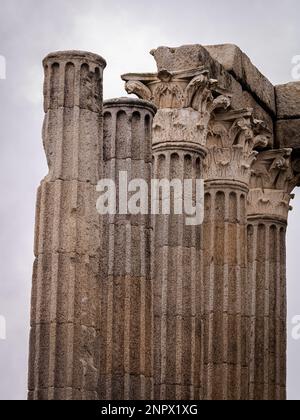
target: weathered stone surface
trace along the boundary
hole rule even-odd
[[[178,71],[182,70],[195,69],[207,64],[211,60],[209,54],[203,46],[198,44],[192,45],[186,45],[179,47],[174,48],[166,47],[160,47],[151,51],[151,55],[153,55],[157,63],[158,71],[166,70],[171,71]]]
[[[265,110],[253,97],[249,92],[243,90],[243,93],[240,101],[237,96],[235,100],[239,102],[239,107],[235,105],[233,99],[232,101],[234,110],[235,109],[248,108],[253,110],[253,118],[263,121],[270,132],[270,135],[268,147],[273,148],[274,146],[274,122],[273,118],[270,113]]]
[[[152,163],[152,153],[151,136],[153,115],[156,113],[156,108],[152,103],[142,100],[137,100],[133,98],[121,98],[119,99],[113,99],[105,101],[104,118],[104,129],[103,158],[104,162],[114,159],[124,161],[128,158],[134,163],[142,161],[148,163]],[[116,131],[116,138],[113,137]]]
[[[274,220],[286,223],[290,209],[290,203],[293,196],[291,194],[299,181],[299,175],[295,174],[292,165],[292,149],[279,149],[260,152],[257,156],[257,159],[252,167],[252,173],[250,183],[250,191],[248,199],[248,217],[254,216],[274,218]]]
[[[77,107],[96,112],[101,112],[102,106],[103,86],[102,88],[103,71],[106,66],[105,60],[100,56],[88,52],[76,51],[63,51],[49,54],[43,61],[45,74],[44,89],[44,109],[45,113],[50,109],[56,109],[62,107],[72,108]]]
[[[278,120],[276,123],[276,143],[279,148],[291,148],[295,150],[300,150],[300,117],[299,119],[283,120]]]
[[[38,194],[36,218],[35,250],[36,258],[33,274],[30,359],[29,364],[29,399],[98,399],[99,359],[99,316],[100,286],[99,277],[101,237],[99,218],[96,209],[96,184],[100,177],[102,156],[102,73],[106,63],[102,58],[92,54],[72,51],[51,54],[44,59],[45,77],[44,95],[46,112],[43,130],[43,140],[49,168],[49,175],[42,181]]]
[[[259,100],[265,108],[268,111],[275,115],[276,115],[276,110],[275,91],[274,87],[271,83],[252,63],[248,56],[240,50],[240,48],[235,45],[229,44],[220,45],[204,46],[213,58],[223,65],[225,69],[229,72],[240,82],[243,87],[253,94],[255,98]]]
[[[226,70],[230,72],[234,75],[236,79],[242,79],[243,75],[243,61],[242,52],[236,45],[232,44],[223,44],[221,45],[209,45],[204,47],[214,59],[218,61]]]
[[[216,111],[211,121],[207,143],[208,153],[204,163],[205,182],[206,186],[204,232],[204,273],[203,284],[205,319],[205,330],[204,335],[207,339],[203,351],[205,365],[209,367],[204,370],[204,399],[249,399],[249,379],[251,363],[249,344],[251,340],[250,332],[251,292],[247,270],[247,247],[245,247],[247,231],[247,200],[253,163],[256,159],[257,153],[254,149],[268,147],[270,134],[263,125],[254,120],[251,111]]]
[[[274,87],[268,79],[253,65],[248,57],[235,45],[226,44],[213,46],[191,45],[182,46],[177,48],[161,47],[151,52],[157,62],[158,70],[179,71],[204,67],[208,69],[212,77],[218,80],[219,86],[230,91],[234,82],[231,78],[230,75],[241,84],[242,88],[248,90],[263,106],[267,112],[276,115],[275,91]]]
[[[286,394],[281,391],[286,386],[286,277],[285,258],[286,226],[279,218],[277,222],[275,216],[273,221],[268,220],[268,216],[258,215],[249,216],[248,235],[248,274],[252,292],[251,301],[252,314],[251,319],[251,324],[250,358],[251,362],[250,369],[249,387],[250,393],[248,397],[252,400],[281,400],[286,398]]]
[[[96,204],[98,194],[95,186],[88,183],[73,181],[64,181],[58,180],[54,182],[43,181],[39,189],[38,196],[36,218],[37,225],[35,243],[35,256],[52,252],[67,253],[76,253],[80,255],[95,256],[99,254],[100,242],[101,236],[99,214],[97,213]]]
[[[69,51],[50,54],[43,61],[45,73],[44,92],[44,104],[45,116],[43,128],[43,142],[49,168],[49,173],[47,177],[48,181],[65,180],[76,180],[84,182],[90,182],[95,185],[99,179],[99,172],[101,167],[102,153],[102,102],[103,90],[102,85],[103,73],[106,63],[100,56],[82,52]]]
[[[47,399],[54,400],[56,397],[52,394],[53,388],[59,388],[66,398],[68,390],[80,390],[83,400],[86,393],[95,392],[97,385],[98,378],[97,357],[99,349],[99,343],[97,340],[97,331],[92,328],[79,325],[74,326],[72,323],[60,324],[46,324],[37,324],[31,331],[31,358],[34,363],[31,370],[29,380],[29,390],[36,393],[40,389],[44,390]],[[46,356],[41,358],[41,355]]]
[[[98,389],[100,399],[126,400],[135,399],[140,400],[151,399],[153,395],[153,329],[152,308],[153,290],[151,264],[152,230],[151,224],[151,213],[142,217],[132,217],[132,215],[101,215],[103,245],[100,271],[102,280],[100,286],[101,297],[100,302],[100,352],[99,365],[100,373]],[[104,107],[104,149],[103,178],[119,181],[119,171],[124,171],[128,177],[128,182],[135,178],[143,179],[149,186],[151,181],[151,127],[156,108],[148,102],[135,99],[122,98],[106,101]],[[122,191],[118,188],[116,192],[118,202]],[[117,214],[123,212],[119,207]]]
[[[243,110],[239,111],[235,111],[215,112],[214,117],[211,119],[209,133],[207,137],[207,145],[208,151],[207,156],[204,162],[206,179],[208,181],[224,180],[243,183],[248,188],[251,172],[251,167],[256,158],[257,152],[255,149],[267,147],[270,142],[271,134],[264,124],[253,119],[253,115],[251,110]]]
[[[237,110],[249,108],[253,108],[253,117],[264,121],[268,128],[271,134],[269,146],[273,147],[273,115],[275,115],[275,107],[271,110],[260,101],[256,97],[252,91],[248,89],[229,72],[200,45],[188,45],[176,48],[161,47],[151,52],[157,62],[158,74],[152,74],[148,73],[142,74],[126,74],[121,77],[126,83],[126,89],[128,93],[134,93],[140,97],[154,102],[158,108],[182,108],[190,106],[196,110],[200,110],[197,99],[191,101],[189,86],[199,89],[200,83],[200,79],[206,72],[215,96],[224,95],[230,96],[230,104],[233,109]]]
[[[33,274],[28,398],[46,400],[129,400],[133,399],[200,400],[278,400],[286,398],[286,226],[292,189],[300,183],[300,143],[299,82],[276,87],[277,110],[275,104],[275,89],[239,48],[233,45],[202,46],[188,45],[177,48],[161,47],[152,51],[158,67],[158,73],[124,74],[127,92],[136,94],[140,99],[123,98],[106,101],[103,113],[102,83],[105,60],[93,54],[71,51],[49,54],[44,61],[45,77],[45,118],[42,136],[50,172],[39,187],[36,213],[35,260]],[[176,214],[173,198],[183,192],[173,186],[166,196],[158,196],[155,201],[161,211],[171,198],[170,214],[148,215],[130,214],[119,207],[119,200],[130,180],[143,179],[149,186],[151,178],[183,181],[205,179],[204,224],[199,226],[187,225],[187,214]],[[99,215],[100,181],[103,177],[116,182],[117,214]],[[151,195],[149,191],[147,207],[150,211]],[[195,190],[190,197],[195,206]]]
[[[68,108],[50,109],[45,116],[43,131],[43,142],[49,168],[48,181],[65,180],[67,181],[76,180],[83,182],[89,182],[95,185],[99,179],[99,172],[101,167],[102,155],[102,114],[79,108]]]
[[[291,83],[275,86],[276,93],[277,111],[277,119],[283,119],[300,118],[300,82],[292,82]]]
[[[207,133],[207,128],[205,131],[204,124],[205,122],[199,112],[189,108],[176,110],[166,109],[159,110],[155,118],[153,129],[153,147],[161,143],[170,144],[170,146],[175,143],[182,144],[182,146],[189,147],[197,149],[204,154],[205,150]]]
[[[204,306],[204,347],[202,351],[203,357],[203,378],[204,399],[231,399],[235,400],[248,399],[247,389],[249,365],[249,322],[250,304],[247,277],[246,249],[243,245],[246,233],[246,202],[247,188],[245,183],[243,190],[237,176],[237,181],[215,183],[206,169],[205,218],[203,227],[204,235],[204,266],[203,289],[202,293]]]
[[[251,339],[250,343],[251,363],[249,388],[251,400],[261,399],[281,400],[286,398],[286,394],[282,390],[286,385],[286,280],[286,227],[292,197],[291,192],[299,181],[299,176],[294,173],[292,163],[292,149],[279,149],[260,152],[253,166],[248,199],[248,277],[251,290]]]
[[[202,302],[201,297],[202,233],[198,226],[187,226],[184,215],[176,215],[171,207],[171,214],[166,217],[160,215],[154,216],[154,246],[153,263],[154,285],[154,359],[155,399],[173,400],[192,399],[199,397],[200,381],[200,361],[202,345],[202,340],[200,331]],[[181,109],[165,109],[164,105],[171,102],[161,103],[162,108],[158,112],[154,120],[153,131],[154,178],[159,180],[164,179],[170,180],[201,179],[203,160],[205,153],[205,145],[204,140],[211,110],[210,106],[214,101],[210,89],[210,82],[208,77],[200,75],[198,81],[200,85],[199,90],[195,89],[196,93],[192,107]]]

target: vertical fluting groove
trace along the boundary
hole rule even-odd
[[[181,379],[183,374],[182,358],[183,356],[182,352],[183,346],[183,275],[183,248],[179,246],[177,249],[177,256],[176,261],[177,267],[176,269],[177,273],[176,296],[176,357],[175,355],[176,361],[175,363],[176,367],[176,388],[175,392],[176,400],[180,400],[182,397],[182,383]],[[176,153],[173,157],[173,164],[170,172],[170,179],[177,179],[177,169],[179,173],[178,179],[183,181],[186,173],[188,178],[187,168],[185,166],[185,156],[180,156]],[[178,244],[183,243],[183,223],[179,223],[178,228]]]
[[[197,318],[197,313],[196,302],[197,298],[196,275],[197,271],[196,264],[196,255],[197,237],[198,229],[193,234],[193,238],[192,243],[195,244],[195,247],[191,247],[190,251],[191,269],[191,283],[190,296],[189,296],[191,303],[191,349],[190,372],[189,376],[190,386],[190,400],[195,400],[199,399],[199,395],[195,389],[197,386],[195,379],[196,371],[196,336],[197,332],[196,328]],[[200,179],[201,173],[201,168],[199,168],[199,161],[200,160],[196,159],[195,165],[192,165],[192,179]],[[200,275],[199,282],[201,288],[201,276]],[[198,319],[201,318],[201,314],[202,313],[198,314]],[[198,299],[201,299],[201,296],[198,296]],[[200,375],[200,368],[198,373]],[[198,382],[198,389],[200,387]],[[201,307],[201,301],[200,303],[200,309]]]
[[[224,273],[223,296],[223,338],[223,361],[223,374],[224,378],[223,395],[224,400],[228,399],[228,385],[229,375],[227,362],[228,360],[228,336],[229,332],[228,323],[228,280],[228,259],[226,249],[229,240],[228,223],[226,223],[224,229],[224,247],[223,251],[224,255]],[[225,195],[225,212],[224,214],[225,220],[229,220],[230,216],[230,196],[227,192]]]
[[[74,106],[74,95],[76,94],[73,95],[75,83],[75,68],[74,64],[70,62],[66,64],[65,69],[65,77],[64,98],[64,107],[71,108],[75,107]]]
[[[162,302],[161,303],[162,307],[161,326],[161,347],[160,356],[161,362],[160,373],[161,371],[160,377],[160,381],[158,384],[160,387],[160,399],[166,399],[166,385],[167,355],[167,306],[168,274],[168,248],[163,248],[163,265],[165,268],[163,271],[161,287],[161,298]]]
[[[273,228],[269,225],[266,230],[265,255],[265,269],[264,292],[264,352],[264,391],[263,396],[264,400],[268,400],[269,394],[268,377],[269,379],[269,331],[270,309],[270,304],[269,300],[270,292],[270,273],[269,266],[270,252],[269,252],[271,244],[270,239],[270,230]]]
[[[154,294],[157,290],[159,291],[154,300],[154,311],[155,317],[154,332],[155,344],[154,349],[155,365],[155,377],[156,399],[165,399],[166,393],[166,369],[167,363],[166,359],[167,349],[166,350],[167,342],[167,280],[169,275],[168,254],[168,248],[164,246],[161,251],[162,267],[157,267],[155,253],[153,258],[155,282],[154,287]],[[167,166],[167,155],[162,153],[154,154],[155,165],[154,168],[154,179],[161,179],[166,178],[165,169]],[[154,231],[155,243],[157,238],[156,237],[155,232],[161,229],[163,238],[166,237],[168,230],[168,222],[161,226],[161,221],[159,217],[153,217],[154,221]],[[160,206],[161,204],[161,200],[159,195],[158,200]],[[154,251],[156,254],[156,243]]]
[[[63,172],[64,150],[64,124],[65,110],[64,108],[60,108],[58,107],[59,103],[59,99],[58,98],[57,108],[52,109],[54,108],[51,108],[49,112],[55,114],[56,110],[57,109],[57,137],[55,140],[55,158],[54,177],[60,178]],[[61,88],[61,76],[60,78],[58,90],[59,89]]]
[[[149,310],[146,305],[146,295],[147,291],[146,290],[145,277],[142,277],[141,281],[140,294],[140,329],[139,334],[140,338],[139,347],[140,358],[139,363],[140,361],[141,380],[140,391],[140,395],[146,398],[146,385],[145,381],[146,375],[146,358],[145,356],[147,351],[146,332],[146,324],[145,319],[150,315],[146,312]],[[150,342],[152,343],[152,338],[150,338]]]
[[[254,400],[255,394],[254,395],[255,372],[255,353],[256,331],[256,327],[255,323],[256,315],[256,292],[257,288],[256,284],[257,270],[257,262],[256,255],[257,257],[258,234],[258,225],[252,224],[248,226],[248,245],[249,251],[251,248],[251,260],[249,257],[249,264],[251,264],[251,270],[249,270],[249,275],[251,275],[250,281],[251,289],[251,330],[250,337],[251,335],[250,350],[250,367],[249,365],[250,372],[249,376],[250,380],[249,395],[250,400]],[[251,235],[251,231],[253,231],[253,235]],[[249,255],[250,258],[250,252]]]
[[[280,253],[281,243],[280,232],[280,228],[277,229],[276,248],[276,296],[275,300],[276,304],[276,360],[276,399],[280,401],[281,395],[281,376],[280,378],[281,370],[281,350],[280,348],[282,340],[281,317],[281,268]]]
[[[237,219],[238,223],[236,227],[237,229],[236,241],[237,261],[237,287],[236,285],[237,293],[236,300],[237,308],[236,306],[237,322],[237,358],[236,363],[237,369],[236,376],[236,395],[234,395],[234,399],[241,400],[242,378],[242,337],[245,337],[242,333],[242,289],[241,264],[242,258],[241,256],[242,246],[246,247],[246,244],[242,242],[241,234],[241,230],[246,228],[244,224],[241,225],[242,221],[241,219],[242,215],[242,210],[245,214],[245,210],[241,209],[241,205],[242,201],[241,194],[235,193],[234,192],[235,196],[237,209]]]
[[[67,305],[67,339],[66,344],[67,348],[66,357],[66,365],[67,385],[68,389],[72,388],[73,381],[74,377],[74,362],[75,364],[74,353],[75,327],[72,321],[76,319],[75,308],[75,304],[77,295],[76,290],[78,281],[75,266],[74,268],[74,273],[69,278]],[[78,206],[78,184],[76,181],[72,181],[71,186],[71,205],[72,211],[77,210]],[[78,227],[78,221],[76,218],[74,228],[75,230],[74,235],[77,243]]]
[[[106,323],[107,327],[106,350],[106,390],[106,399],[111,401],[112,397],[112,376],[113,354],[113,322],[114,300],[114,283],[109,277],[113,278],[114,274],[114,266],[115,244],[115,224],[109,224],[109,240],[108,263],[108,267],[109,269],[108,274],[107,285],[108,289],[107,296],[107,319]]]
[[[58,107],[58,97],[57,97],[59,90],[60,86],[59,85],[59,77],[60,67],[59,63],[56,62],[51,65],[50,75],[50,103],[52,103],[53,107]]]
[[[281,286],[282,312],[281,314],[282,318],[283,337],[281,345],[282,345],[280,350],[281,360],[281,372],[280,376],[281,382],[281,391],[280,400],[286,400],[287,396],[286,388],[287,366],[286,356],[287,350],[287,295],[286,267],[286,226],[280,228],[280,264],[281,270],[280,274],[281,278]]]
[[[126,231],[125,235],[126,239],[125,245],[126,251],[126,266],[127,266],[125,278],[125,293],[124,300],[125,298],[124,311],[124,370],[125,374],[124,389],[124,399],[129,401],[130,397],[130,379],[129,375],[130,369],[130,338],[131,334],[130,327],[131,303],[131,288],[130,275],[132,272],[132,257],[131,242],[132,234],[130,225],[126,225],[125,229]],[[137,351],[141,350],[138,347]]]
[[[79,127],[80,113],[81,112],[79,108],[75,107],[73,110],[73,133],[74,145],[72,149],[73,156],[72,161],[73,161],[72,176],[73,179],[78,179],[79,175],[79,155],[80,131]]]
[[[52,258],[51,264],[52,268],[51,273],[50,306],[50,331],[53,324],[53,336],[50,332],[49,341],[49,385],[50,387],[49,392],[51,392],[51,387],[55,388],[56,377],[55,377],[57,357],[57,330],[55,322],[57,319],[57,312],[58,304],[57,306],[58,296],[58,279],[59,275],[58,270],[58,255],[54,254]],[[61,214],[60,212],[62,196],[62,187],[61,182],[55,183],[55,196],[58,198],[54,205],[54,211],[52,225],[52,243],[56,249],[58,249],[59,241],[59,234],[60,218]],[[48,398],[53,399],[54,395],[49,395]],[[58,228],[56,231],[56,226]]]
[[[41,281],[39,283],[37,280],[37,287],[36,291],[37,295],[36,304],[37,307],[36,312],[36,318],[35,325],[33,321],[32,329],[36,325],[35,332],[35,354],[34,352],[35,357],[33,360],[34,380],[33,382],[35,386],[34,390],[35,392],[35,400],[37,397],[37,391],[39,387],[40,381],[40,376],[42,372],[40,366],[42,362],[41,357],[41,346],[40,327],[41,323],[40,318],[39,308],[41,308],[42,302],[42,292],[43,294],[42,285],[43,285]],[[36,277],[42,279],[43,270],[41,260],[37,260],[37,268]]]
[[[195,375],[197,375],[196,366],[196,336],[197,332],[196,327],[197,318],[196,307],[196,260],[196,250],[191,247],[191,290],[190,292],[192,320],[191,331],[191,352],[190,375],[190,400],[197,400],[197,392],[194,390],[197,385],[195,381]]]
[[[213,355],[213,344],[214,336],[213,321],[214,295],[214,279],[215,275],[214,268],[214,257],[208,259],[208,272],[209,276],[208,281],[208,299],[209,303],[208,316],[208,355]],[[215,232],[214,219],[215,221],[216,197],[216,193],[214,190],[211,195],[212,199],[211,203],[212,205],[210,216],[210,238],[209,257],[214,255]],[[210,367],[209,358],[207,358],[207,399],[211,401],[213,394],[213,379],[212,377],[213,373]]]
[[[160,399],[165,400],[167,397],[167,387],[166,383],[167,367],[167,334],[168,330],[167,326],[168,316],[168,281],[170,276],[169,269],[169,248],[164,246],[163,251],[163,271],[161,287],[161,304],[162,308],[161,325],[161,350],[160,354],[161,360],[161,375],[160,382],[157,383],[160,387]],[[154,174],[156,179],[164,178],[166,179],[170,179],[170,154],[160,154],[159,158],[160,165],[158,175]],[[169,227],[169,221],[163,225],[163,238],[168,237]],[[153,331],[156,331],[155,327]]]

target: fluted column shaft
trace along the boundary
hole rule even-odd
[[[100,370],[99,393],[100,399],[127,400],[153,399],[153,322],[152,295],[153,291],[151,265],[152,227],[151,222],[150,199],[147,206],[148,214],[131,214],[126,209],[128,202],[121,203],[125,210],[118,205],[131,180],[142,179],[150,189],[151,185],[152,165],[151,142],[152,121],[156,108],[148,102],[134,99],[124,98],[105,102],[104,110],[104,155],[103,178],[113,180],[117,187],[117,214],[101,216],[102,236],[101,276],[100,345]],[[128,198],[132,198],[132,193],[128,192]]]
[[[202,376],[204,392],[203,398],[210,400],[233,400],[248,399],[248,382],[249,366],[248,355],[249,325],[247,275],[246,230],[247,219],[246,207],[248,188],[244,185],[229,181],[225,182],[221,181],[207,181],[205,191],[204,250],[203,316],[202,321],[203,333],[206,338],[204,343],[203,356]]]
[[[264,146],[268,142],[260,132],[261,123],[254,120],[250,110],[228,111],[221,113],[216,113],[210,124],[210,131],[207,141],[208,153],[205,163],[205,204],[204,237],[205,248],[204,257],[204,301],[203,324],[205,340],[203,362],[203,373],[204,399],[213,400],[249,400],[249,386],[248,382],[250,371],[249,346],[250,340],[250,292],[247,273],[247,201],[252,164],[258,153],[252,150],[258,145]]]
[[[154,216],[154,349],[155,399],[180,400],[197,400],[201,398],[201,383],[200,376],[201,354],[201,266],[203,247],[200,225],[187,226],[185,214],[174,214],[174,196],[179,193],[171,190],[170,198],[171,203],[170,214],[162,214]],[[202,180],[202,169],[205,149],[197,136],[184,137],[183,133],[192,130],[197,120],[201,120],[201,115],[191,109],[187,110],[159,110],[154,122],[153,150],[154,160],[154,179],[161,180],[192,180],[195,186],[195,180]],[[160,205],[170,197],[160,197]],[[176,121],[181,121],[182,125],[175,125]]]
[[[250,375],[249,382],[250,400],[286,400],[286,338],[287,334],[286,323],[286,223],[276,220],[271,220],[261,217],[259,218],[249,218],[248,231],[248,259],[249,281],[252,290],[251,303],[251,332],[250,355]]]
[[[260,152],[254,165],[250,184],[251,188],[248,201],[248,274],[251,287],[251,325],[249,389],[251,400],[286,400],[286,369],[287,335],[286,322],[287,310],[286,281],[286,230],[292,190],[299,180],[299,176],[293,173],[291,157],[292,149],[281,149]]]
[[[38,192],[36,216],[35,255],[32,295],[29,379],[29,399],[98,399],[98,394],[99,308],[99,269],[100,229],[99,216],[96,210],[96,185],[99,178],[102,158],[102,74],[106,63],[101,57],[88,53],[72,51],[50,54],[44,61],[45,76],[44,93],[45,117],[43,131],[43,140],[49,168],[49,173],[42,182]]]

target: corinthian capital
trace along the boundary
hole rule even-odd
[[[174,147],[199,152],[205,155],[206,151],[207,126],[204,122],[200,113],[190,108],[186,108],[184,109],[159,109],[155,117],[153,124],[153,149]]]
[[[173,71],[161,70],[159,73],[131,74],[122,75],[122,79],[126,82],[125,87],[128,94],[136,94],[139,98],[154,102],[158,109],[163,109],[170,108],[174,109],[191,108],[203,114],[209,112],[211,113],[214,109],[221,107],[226,108],[231,104],[226,92],[218,88],[218,81],[210,78],[209,73],[203,66],[199,68],[181,71]]]
[[[230,181],[237,181],[247,185],[248,187],[251,173],[251,168],[256,159],[258,153],[256,149],[267,147],[270,134],[262,121],[255,120],[252,115],[252,109],[244,109],[246,110],[235,111],[215,112],[213,117],[210,121],[207,142],[208,154],[205,163],[205,171],[207,181],[219,180]]]
[[[258,217],[271,218],[285,222],[287,221],[289,210],[291,210],[290,201],[294,197],[291,193],[300,180],[300,175],[295,172],[292,161],[292,149],[282,149],[278,150],[270,150],[259,153],[256,161],[253,166],[250,183],[249,206],[249,217]]]

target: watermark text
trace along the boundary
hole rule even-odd
[[[6,320],[4,316],[0,315],[0,340],[6,340]]]
[[[4,56],[0,55],[0,80],[5,80],[6,78],[6,60]]]
[[[161,214],[166,215],[184,215],[186,225],[191,226],[197,226],[202,224],[204,219],[204,180],[200,179],[187,179],[183,180],[177,179],[170,180],[166,179],[151,179],[151,186],[143,179],[134,179],[130,181],[126,171],[119,172],[119,181],[117,186],[115,181],[111,179],[105,179],[98,181],[97,190],[100,194],[96,204],[97,210],[100,215],[114,215],[118,214],[123,215],[157,215]]]
[[[300,80],[300,55],[297,55],[292,58],[292,66],[293,64],[292,71],[292,78],[295,80]]]

